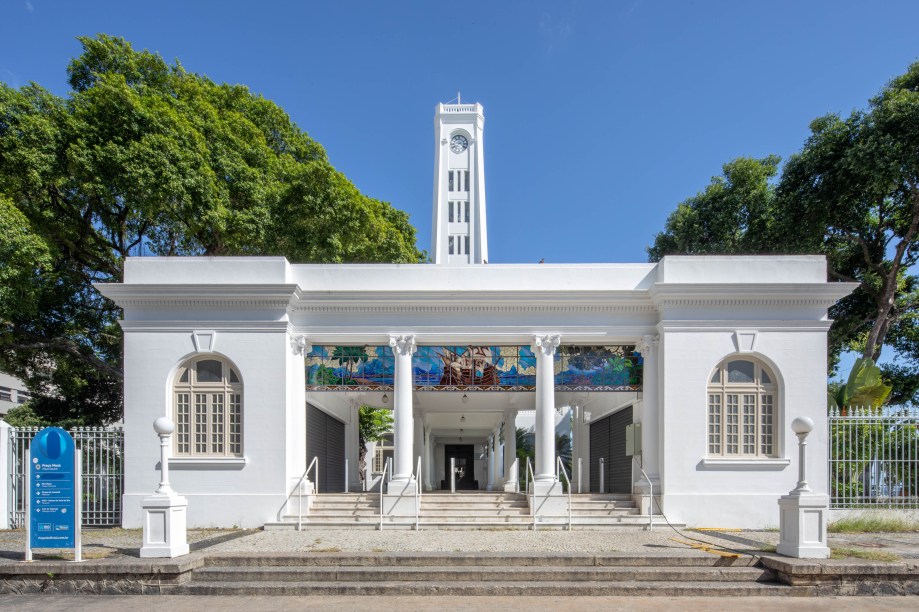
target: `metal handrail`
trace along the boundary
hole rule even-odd
[[[560,456],[557,456],[557,461],[556,465],[557,471],[556,477],[563,475],[568,485],[568,506],[567,510],[568,518],[568,530],[570,531],[572,527],[572,486],[571,481]]]
[[[530,494],[530,489],[531,475],[532,477],[532,481],[535,482],[535,476],[531,464],[530,457],[527,457],[526,470],[526,493],[528,497]],[[535,509],[536,502],[535,493],[535,487],[534,485],[533,498],[530,502],[530,506],[533,528],[534,532],[537,529]]]
[[[379,529],[383,531],[383,491],[384,483],[386,483],[386,475],[388,471],[391,472],[391,466],[392,458],[387,456],[384,468],[384,470],[380,478],[379,496],[380,518],[380,524]]]
[[[420,504],[422,491],[421,480],[421,474],[422,458],[420,454],[417,461],[415,478],[416,482],[416,497],[415,530],[418,531],[419,529]]]
[[[314,457],[301,476],[296,486],[298,494],[298,531],[302,531],[302,484],[310,470],[315,465],[316,469],[315,470],[314,493],[318,493],[319,484],[318,469],[318,456],[314,456]]]
[[[633,456],[634,461],[649,484],[649,492],[650,496],[649,503],[649,525],[648,527],[649,531],[653,531],[654,496],[653,495],[653,484],[651,480],[643,469],[640,462],[638,462],[637,458]]]

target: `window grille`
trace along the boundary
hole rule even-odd
[[[708,390],[707,437],[707,451],[709,456],[736,457],[773,457],[775,452],[776,386],[773,382],[774,378],[765,367],[755,361],[732,359],[719,365],[709,380]]]
[[[194,359],[183,365],[178,372],[173,394],[176,431],[174,446],[176,456],[242,456],[242,385],[236,369],[225,361],[208,357]]]

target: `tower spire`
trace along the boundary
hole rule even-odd
[[[469,103],[462,105],[460,90],[454,102],[438,105],[435,118],[435,164],[432,241],[431,254],[435,264],[469,265],[486,263],[488,258],[487,246],[483,146],[484,113],[481,104]]]

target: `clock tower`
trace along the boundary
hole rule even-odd
[[[488,263],[487,246],[483,145],[484,112],[481,104],[462,104],[458,95],[456,104],[438,104],[435,113],[435,164],[432,241],[431,255],[434,263],[456,265]]]

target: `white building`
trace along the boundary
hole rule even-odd
[[[29,392],[25,390],[25,384],[19,379],[0,371],[0,418],[4,417],[11,409],[23,404],[29,400],[30,396]]]
[[[483,147],[483,108],[477,104],[437,105],[432,265],[298,265],[281,258],[130,258],[122,282],[98,287],[124,309],[125,363],[125,527],[141,526],[141,500],[158,485],[159,445],[150,425],[163,414],[177,422],[170,465],[174,488],[189,499],[189,526],[259,526],[277,519],[311,458],[319,457],[319,492],[345,490],[345,460],[350,490],[358,489],[357,411],[361,403],[395,409],[393,478],[388,493],[413,496],[418,478],[426,492],[448,486],[447,464],[487,458],[462,484],[467,488],[513,490],[515,414],[536,410],[535,494],[547,500],[560,497],[554,445],[556,406],[573,411],[574,481],[591,490],[631,494],[648,510],[646,473],[653,483],[656,501],[670,520],[697,526],[777,526],[777,498],[796,484],[796,441],[788,426],[796,416],[811,416],[818,425],[810,440],[808,473],[815,491],[826,492],[826,355],[829,307],[854,287],[827,281],[824,257],[668,257],[656,264],[487,265]],[[640,423],[639,457],[625,455],[626,425]],[[386,512],[410,514],[394,497]]]

